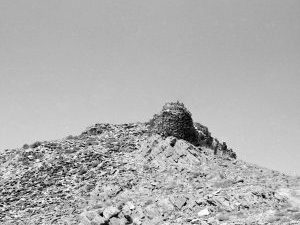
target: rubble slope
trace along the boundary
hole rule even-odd
[[[185,140],[170,136],[166,137],[149,131],[149,123],[134,123],[120,125],[100,124],[90,127],[80,135],[68,137],[60,140],[40,142],[17,149],[7,150],[0,154],[0,224],[62,224],[66,225],[77,224],[86,225],[165,224],[212,224],[300,224],[299,198],[300,199],[299,177],[293,177],[238,160],[232,151],[217,143],[204,128],[198,124],[197,132],[203,136],[201,144],[196,146]]]

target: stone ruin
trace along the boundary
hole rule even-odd
[[[183,103],[178,102],[174,103],[166,103],[163,107],[162,111],[158,114],[155,114],[150,121],[150,127],[151,131],[159,134],[165,137],[172,136],[176,137],[176,138],[185,140],[195,145],[199,145],[199,134],[195,128],[190,112],[186,109]]]
[[[213,150],[215,155],[227,156],[231,158],[236,158],[236,154],[233,150],[228,148],[225,142],[221,143],[220,144],[219,140],[211,136],[211,134],[206,126],[196,122],[194,123],[192,119],[191,113],[187,110],[183,103],[177,102],[173,103],[166,103],[160,113],[156,114],[152,118],[149,123],[151,132],[159,134],[164,137],[173,136],[179,139],[185,140],[191,143],[196,146],[200,146],[207,147]]]

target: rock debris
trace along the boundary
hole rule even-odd
[[[212,137],[206,126],[193,122],[190,114],[181,103],[169,103],[148,123],[134,123],[117,125],[107,124],[96,124],[77,136],[69,136],[61,140],[40,142],[17,149],[6,150],[0,154],[0,224],[12,224],[111,225],[139,224],[144,225],[178,225],[182,224],[221,225],[238,224],[242,225],[259,224],[300,224],[299,177],[293,177],[238,160],[232,149],[228,149],[226,143],[222,143]]]

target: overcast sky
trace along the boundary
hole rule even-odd
[[[148,120],[168,101],[181,100],[193,114],[193,119],[209,127],[213,135],[224,141],[237,152],[239,158],[266,167],[290,173],[300,173],[300,115],[300,0],[235,0],[204,1],[198,0],[132,0],[128,1],[114,0],[68,0],[31,1],[0,0],[0,149],[20,147],[25,143],[29,144],[37,140],[50,140],[78,134],[88,126],[98,122],[122,123]]]

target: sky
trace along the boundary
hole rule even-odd
[[[238,158],[255,164],[295,175],[300,175],[300,112],[300,1],[296,0],[155,0],[148,1],[140,0],[123,1],[119,0],[62,0],[34,1],[0,0],[0,150],[20,147],[25,143],[30,144],[35,141],[52,140],[79,134],[88,126],[101,122],[118,123],[148,121],[155,113],[159,112],[165,102],[180,100],[193,114],[193,120],[208,126],[213,136],[225,142],[237,152]]]

